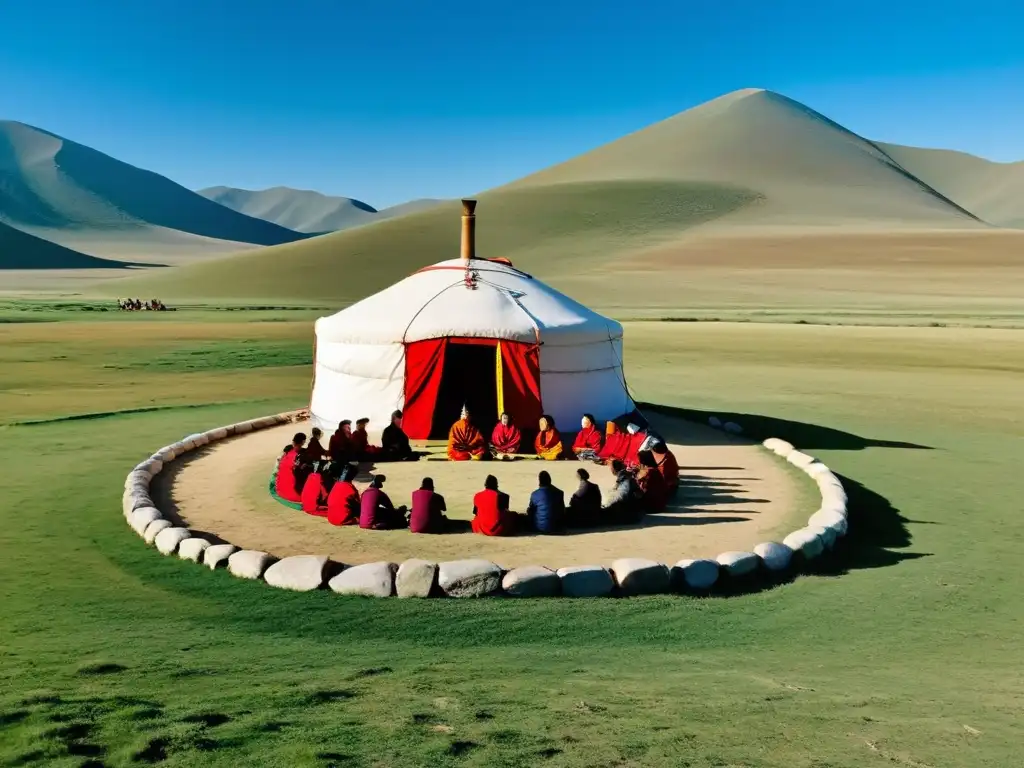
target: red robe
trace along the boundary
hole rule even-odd
[[[357,429],[352,432],[350,439],[351,450],[356,458],[360,458],[375,453],[380,449],[376,446],[371,446],[368,442],[368,435],[366,431],[362,429]]]
[[[326,452],[317,438],[311,438],[304,450],[304,453],[308,461],[316,461],[326,456]]]
[[[352,452],[350,437],[342,431],[336,431],[329,440],[329,453],[331,458],[336,461],[340,461],[349,458]]]
[[[598,452],[602,449],[602,434],[593,426],[581,430],[577,435],[574,442],[572,448],[574,454],[578,454],[582,451],[587,450]]]
[[[625,463],[629,466],[634,466],[639,464],[639,449],[646,439],[647,433],[639,430],[636,434],[630,435],[626,434],[627,440],[627,446],[626,455],[624,459]]]
[[[296,455],[296,451],[293,445],[279,458],[275,483],[275,492],[282,499],[292,502],[300,502],[301,498],[295,489],[294,465]]]
[[[654,513],[664,511],[667,504],[668,489],[664,478],[658,468],[647,468],[646,473],[637,480],[643,494],[642,501],[647,510]]]
[[[675,491],[678,487],[679,483],[679,466],[674,455],[670,450],[666,450],[666,453],[660,459],[656,454],[654,457],[658,464],[658,468],[665,480],[667,488],[670,493]]]
[[[475,514],[472,523],[472,530],[476,533],[488,536],[508,536],[514,534],[516,528],[514,515],[504,508],[507,504],[505,495],[493,490],[486,489],[475,494],[473,502]]]
[[[554,460],[560,458],[563,449],[560,435],[557,429],[552,428],[544,431],[539,431],[535,439],[535,449],[538,456],[548,460]]]
[[[628,436],[612,425],[611,430],[606,436],[604,444],[598,454],[600,459],[607,462],[617,459],[624,461],[628,452]]]
[[[322,478],[320,473],[314,472],[309,475],[304,485],[300,496],[303,510],[308,514],[320,516],[325,516],[327,512],[326,499],[324,499]]]
[[[461,419],[453,424],[449,434],[447,453],[449,459],[455,461],[470,460],[473,456],[480,457],[486,452],[486,446],[483,436],[479,429],[465,420]]]
[[[327,521],[333,525],[339,526],[350,525],[358,525],[361,512],[359,492],[351,482],[337,481],[328,496],[327,505]]]
[[[518,452],[520,447],[522,437],[520,431],[516,425],[504,425],[499,422],[495,427],[491,437],[491,444],[496,453],[503,454],[514,454]]]

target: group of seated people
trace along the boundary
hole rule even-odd
[[[585,468],[578,469],[579,486],[566,505],[563,491],[553,485],[548,471],[541,471],[525,513],[511,512],[509,496],[499,490],[497,477],[488,474],[482,490],[474,495],[472,531],[487,536],[505,536],[528,532],[547,534],[561,533],[567,528],[592,528],[638,523],[646,513],[663,511],[679,483],[679,464],[664,442],[660,441],[638,453],[638,463],[631,467],[617,457],[608,462],[615,479],[613,489],[605,499]],[[424,477],[420,488],[412,493],[411,507],[396,507],[383,489],[386,478],[383,474],[374,475],[368,487],[360,494],[354,483],[359,471],[358,459],[349,459],[350,453],[328,458],[320,443],[320,430],[314,429],[308,445],[304,433],[297,433],[278,460],[274,491],[282,498],[300,504],[306,513],[324,517],[334,526],[354,525],[377,530],[408,528],[415,533],[444,533],[450,529],[445,498],[435,491],[432,478]]]
[[[643,430],[631,423],[623,432],[614,421],[607,421],[605,434],[598,429],[596,420],[592,414],[584,414],[581,419],[581,427],[568,452],[563,446],[562,438],[551,415],[540,416],[532,454],[541,459],[554,460],[571,458],[605,464],[617,459],[632,467],[639,466],[639,455],[642,450],[648,450],[656,443],[664,441],[651,430]],[[492,432],[490,442],[486,441],[480,429],[474,425],[469,410],[464,407],[460,418],[450,429],[447,450],[447,457],[453,461],[476,460],[511,460],[521,455],[522,433],[507,412],[501,414],[500,420]]]

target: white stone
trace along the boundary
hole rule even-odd
[[[838,536],[836,530],[832,527],[827,528],[819,526],[813,526],[809,525],[808,530],[818,535],[827,551],[833,549]]]
[[[723,428],[726,432],[733,434],[742,434],[743,430],[740,425],[734,422],[729,421],[724,423]]]
[[[178,441],[171,446],[173,449],[177,458],[188,452],[189,449],[187,448],[185,443],[181,441]]]
[[[132,511],[134,511],[146,507],[153,507],[155,506],[148,492],[142,491],[132,491],[130,498],[130,504]]]
[[[252,431],[252,423],[248,421],[244,422],[241,422],[234,425],[234,434],[239,435],[246,434]]]
[[[516,597],[547,597],[559,595],[561,591],[561,582],[558,574],[544,566],[535,565],[518,567],[506,573],[502,580],[502,588],[506,594]]]
[[[845,536],[848,528],[846,517],[833,510],[819,510],[812,515],[808,521],[808,527],[820,527],[833,529],[838,537]]]
[[[232,436],[236,434],[235,429],[235,425],[231,424],[233,425],[228,425],[222,428],[225,432],[225,436]]]
[[[205,549],[202,562],[212,570],[216,569],[220,565],[228,562],[231,555],[238,551],[238,547],[228,543],[223,544],[213,544]]]
[[[680,588],[684,586],[695,591],[706,591],[712,588],[719,578],[720,567],[717,561],[705,559],[685,559],[676,563],[672,570],[673,580]]]
[[[302,555],[283,558],[270,566],[264,574],[264,580],[272,586],[297,591],[310,591],[318,589],[322,586],[324,579],[324,569],[329,559],[325,556]]]
[[[151,523],[162,518],[160,511],[153,506],[136,508],[131,514],[129,520],[130,527],[140,536],[144,536],[146,530]]]
[[[445,594],[451,597],[478,597],[494,593],[500,588],[502,573],[501,569],[493,563],[482,559],[466,559],[444,562],[439,565],[438,584]]]
[[[728,551],[717,556],[716,560],[720,566],[728,572],[730,576],[739,577],[747,575],[756,571],[760,563],[758,556],[752,552],[738,551]]]
[[[216,428],[205,433],[210,441],[217,441],[225,439],[228,435],[228,432],[226,428],[220,427],[221,428]]]
[[[202,559],[205,550],[212,545],[208,540],[197,537],[192,537],[182,541],[178,547],[178,555],[181,559],[199,563]]]
[[[797,449],[792,444],[782,439],[774,439],[775,441],[770,449],[778,456],[785,459],[793,452]]]
[[[831,470],[824,464],[819,461],[809,465],[806,469],[806,473],[816,479],[822,476],[832,475]]]
[[[561,581],[561,589],[564,596],[581,598],[598,597],[609,595],[615,588],[614,578],[608,569],[598,565],[587,565],[583,566],[566,567],[558,569],[557,574]]]
[[[181,441],[185,452],[189,452],[195,449],[196,447],[195,441],[193,437],[187,437]]]
[[[143,536],[146,543],[152,545],[156,537],[162,530],[173,527],[173,523],[165,519],[157,519],[149,523],[145,530]]]
[[[403,562],[398,568],[395,580],[396,593],[399,598],[406,598],[410,597],[425,598],[430,596],[432,589],[436,582],[438,568],[436,563],[420,559],[410,559]]]
[[[722,421],[716,416],[710,416],[708,419],[708,423],[711,427],[718,428],[722,428]]]
[[[814,457],[800,451],[795,450],[786,457],[787,462],[797,467],[802,469],[808,466],[815,461]]]
[[[799,551],[805,559],[809,560],[814,559],[822,554],[824,548],[824,544],[818,535],[809,529],[803,528],[790,534],[784,538],[783,543],[795,552]]]
[[[154,540],[155,545],[159,552],[165,555],[169,555],[175,553],[180,543],[187,539],[192,535],[188,528],[180,527],[170,527],[163,530],[158,533]]]
[[[777,572],[786,570],[789,566],[791,562],[793,551],[789,546],[775,542],[765,542],[755,546],[753,550],[755,554],[759,556],[767,571]]]
[[[620,558],[613,562],[611,568],[621,593],[625,595],[654,594],[668,592],[670,584],[670,572],[666,565],[652,560],[641,558]]]
[[[767,450],[774,452],[785,442],[778,438],[770,437],[762,441],[762,446]]]
[[[160,460],[165,465],[175,459],[177,455],[176,452],[172,446],[164,446],[153,455]]]
[[[329,581],[328,585],[331,590],[339,594],[382,598],[391,596],[394,592],[394,582],[398,566],[394,563],[388,562],[376,562],[351,567],[344,570]]]
[[[148,474],[150,478],[161,472],[163,467],[163,462],[159,459],[153,456],[138,465],[134,470]]]
[[[151,477],[150,473],[147,471],[132,470],[127,476],[123,487],[127,490],[143,485],[148,488]]]
[[[247,579],[259,579],[267,568],[273,561],[273,557],[267,552],[255,550],[239,550],[228,557],[228,569],[231,574],[237,577]]]

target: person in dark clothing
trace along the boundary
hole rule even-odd
[[[668,500],[668,491],[665,479],[658,467],[657,462],[650,451],[640,451],[638,455],[640,461],[640,465],[636,475],[636,480],[642,494],[642,501],[645,511],[656,513],[664,511]]]
[[[408,527],[405,505],[396,509],[387,494],[383,491],[382,487],[386,479],[384,475],[376,475],[368,488],[363,491],[360,500],[360,517],[359,528],[381,530],[398,529]]]
[[[324,448],[321,442],[322,434],[322,430],[318,428],[314,427],[311,432],[311,437],[304,451],[306,459],[311,462],[316,462],[327,456],[327,452]]]
[[[576,473],[580,481],[579,486],[570,499],[566,520],[566,526],[572,528],[584,528],[600,525],[601,521],[601,492],[599,487],[589,480],[590,476],[588,471],[583,468],[579,468]]]
[[[382,445],[379,457],[380,461],[413,461],[418,459],[419,455],[412,450],[409,439],[402,429],[402,410],[397,410],[392,413],[390,425],[384,429],[381,437]]]
[[[342,420],[339,424],[338,428],[329,440],[329,452],[331,457],[335,462],[346,463],[354,459],[354,451],[351,444],[351,420]]]
[[[643,516],[642,495],[634,476],[627,468],[623,461],[616,459],[610,465],[611,471],[615,476],[615,486],[606,499],[601,511],[602,525],[625,525],[638,523]]]
[[[547,471],[541,471],[538,476],[539,487],[531,494],[527,512],[531,529],[539,533],[546,534],[560,533],[563,529],[565,510],[564,493],[552,484],[551,477]]]
[[[410,530],[414,533],[444,533],[448,525],[448,520],[444,513],[446,509],[446,503],[443,496],[435,492],[432,478],[423,478],[420,489],[413,492],[410,522]]]

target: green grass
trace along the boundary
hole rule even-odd
[[[777,766],[786,768],[1014,765],[1018,760],[1019,703],[1024,693],[1019,647],[1024,609],[1016,566],[1024,531],[1019,512],[1024,454],[1024,341],[1016,331],[633,323],[626,328],[628,375],[639,398],[696,413],[732,413],[749,428],[791,438],[841,473],[850,490],[853,528],[845,547],[821,572],[757,594],[701,600],[669,596],[622,600],[383,601],[283,592],[156,554],[128,530],[120,514],[120,488],[126,469],[154,448],[195,430],[303,404],[308,394],[308,366],[237,369],[238,346],[271,354],[310,337],[308,324],[189,323],[181,317],[167,323],[72,323],[7,327],[0,349],[2,504],[0,508],[0,763],[5,765],[554,766]],[[139,354],[175,359],[190,349],[220,349],[203,369],[112,370],[103,365]],[[100,411],[110,415],[17,426],[18,412],[44,419]],[[12,409],[11,390],[30,385],[44,390],[32,404]],[[120,409],[173,406],[131,414]]]

